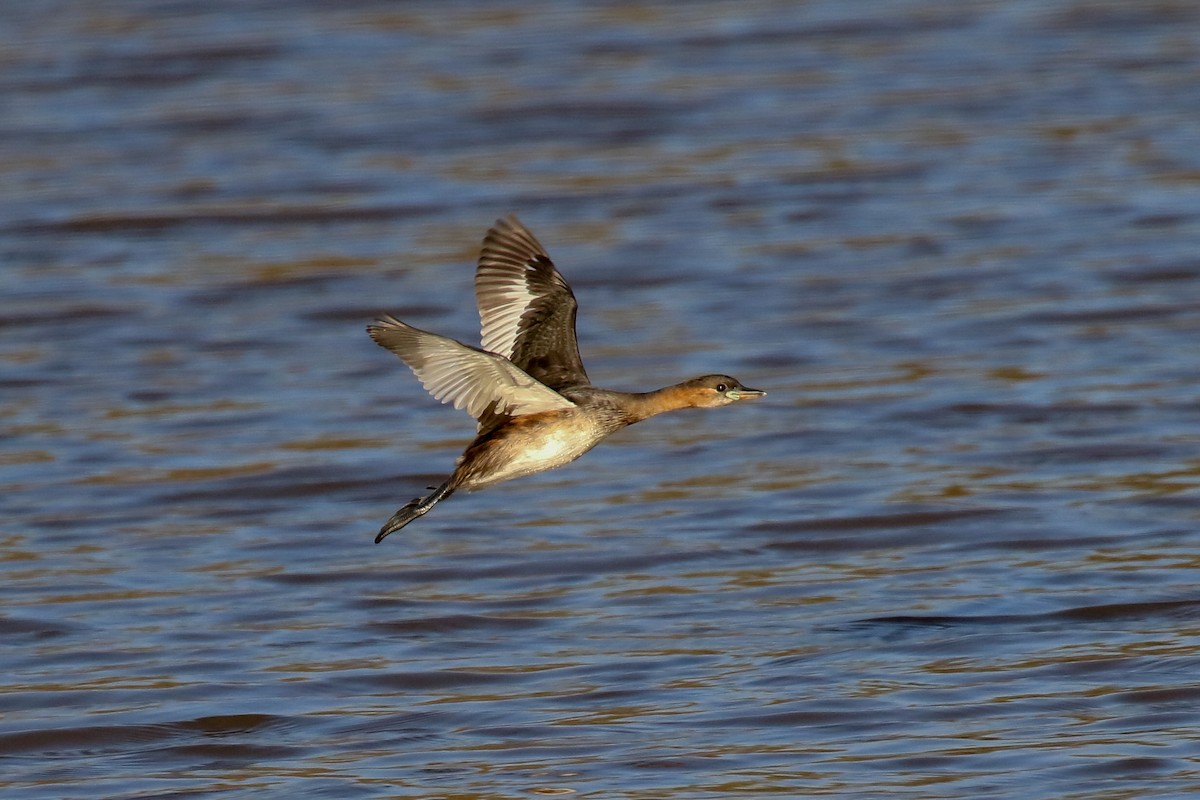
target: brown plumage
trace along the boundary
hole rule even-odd
[[[694,407],[716,407],[765,394],[724,375],[708,375],[647,393],[618,392],[592,386],[583,367],[575,334],[576,298],[540,243],[513,215],[496,222],[485,237],[475,277],[475,292],[481,320],[481,349],[412,327],[388,315],[366,329],[373,340],[402,359],[435,398],[467,411],[478,420],[477,435],[459,459],[452,475],[429,496],[414,499],[394,514],[380,530],[376,543],[423,514],[458,489],[475,490],[563,465],[579,457],[616,430],[666,411]]]

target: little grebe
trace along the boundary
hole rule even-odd
[[[573,461],[619,429],[664,412],[685,408],[717,407],[766,394],[725,375],[708,375],[646,393],[628,393],[593,387],[582,365],[575,333],[577,300],[540,243],[513,215],[498,221],[485,236],[475,278],[475,292],[482,325],[482,349],[412,327],[388,315],[366,329],[374,341],[399,356],[435,398],[466,410],[478,420],[477,436],[458,460],[453,474],[427,497],[414,499],[394,514],[380,530],[375,543],[419,517],[458,489],[477,490],[511,479],[552,469]]]

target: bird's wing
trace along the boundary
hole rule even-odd
[[[482,348],[506,358],[537,380],[554,390],[590,384],[579,353],[575,329],[577,302],[570,288],[536,238],[513,215],[497,221],[485,236],[475,278],[475,292],[481,320]]]
[[[430,394],[440,401],[452,403],[455,408],[464,409],[478,420],[481,431],[493,427],[504,418],[574,407],[573,403],[524,372],[507,359],[410,326],[389,315],[368,326],[368,333],[376,343],[392,351],[410,368]]]

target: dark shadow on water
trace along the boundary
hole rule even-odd
[[[851,622],[846,625],[831,627],[826,630],[875,628],[916,629],[946,629],[968,627],[983,628],[993,626],[1041,626],[1049,624],[1055,626],[1065,623],[1097,623],[1132,620],[1153,621],[1176,621],[1182,619],[1200,618],[1200,599],[1114,603],[1077,607],[1039,614],[955,615],[900,615],[873,617]]]

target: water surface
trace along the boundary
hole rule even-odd
[[[1199,11],[1186,3],[1021,2],[735,3],[117,3],[9,3],[0,14],[0,259],[0,582],[0,790],[19,798],[372,797],[1186,797],[1200,790],[1200,438],[1197,434],[1200,322]],[[378,312],[475,342],[471,268],[487,225],[512,211],[536,231],[575,288],[588,373],[601,385],[639,390],[718,370],[770,391],[758,404],[657,419],[624,432],[566,469],[452,500],[378,547],[370,539],[396,507],[446,475],[473,428],[465,414],[440,406],[362,329]]]

